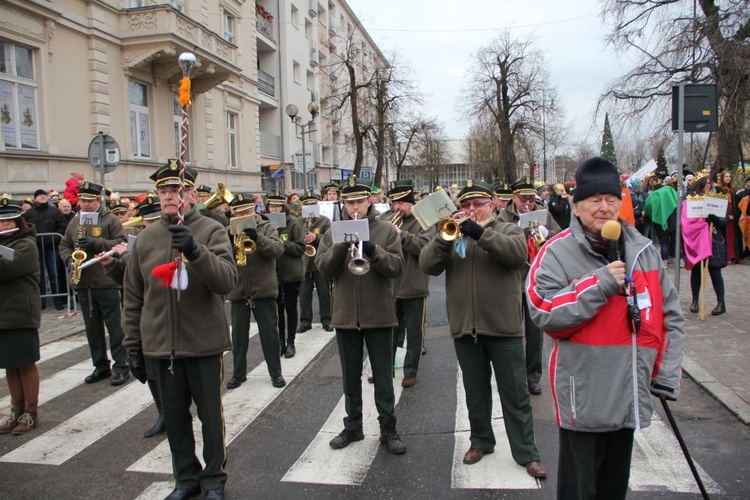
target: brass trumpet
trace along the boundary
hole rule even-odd
[[[404,216],[403,215],[400,211],[396,211],[394,215],[390,218],[388,222],[398,228],[402,228]]]
[[[439,222],[438,227],[438,231],[441,238],[446,241],[453,241],[462,236],[460,230],[460,225],[464,222],[474,217],[474,212],[470,212],[468,215],[458,218],[460,219],[446,218]]]
[[[540,226],[539,221],[535,220],[530,222],[529,226],[530,232],[530,236],[534,245],[537,250],[545,243],[546,239],[541,230]]]

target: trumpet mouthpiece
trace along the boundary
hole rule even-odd
[[[601,233],[602,238],[608,240],[619,240],[621,233],[621,227],[618,221],[610,220],[605,222],[602,228]]]

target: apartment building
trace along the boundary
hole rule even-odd
[[[231,190],[261,191],[271,186],[302,189],[303,183],[292,171],[294,153],[301,148],[301,131],[284,112],[287,105],[294,102],[304,111],[313,94],[321,105],[318,118],[305,131],[315,164],[308,163],[312,178],[322,183],[335,176],[350,158],[346,118],[330,111],[328,62],[339,23],[347,25],[358,44],[374,45],[344,2],[319,3],[308,0],[261,0],[257,2],[237,0],[0,0],[0,191],[26,196],[41,187],[61,189],[72,171],[82,172],[87,179],[99,181],[101,175],[88,163],[88,145],[99,131],[111,135],[120,145],[120,165],[105,177],[106,186],[124,193],[140,193],[153,187],[149,175],[169,158],[179,155],[180,110],[177,95],[181,71],[177,59],[182,52],[193,52],[198,60],[191,74],[193,95],[186,162],[199,171],[199,182],[213,186],[222,181]],[[368,52],[382,57],[375,47]],[[281,180],[271,177],[285,171]]]

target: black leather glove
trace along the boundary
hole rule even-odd
[[[460,231],[465,235],[477,240],[481,237],[484,231],[483,227],[474,221],[469,219],[460,224]]]
[[[369,240],[367,241],[363,241],[362,244],[362,248],[363,254],[370,258],[372,258],[373,255],[376,249],[376,245],[370,241]]]
[[[710,214],[706,217],[706,221],[709,223],[714,223],[712,224],[717,225],[719,223],[719,219],[716,215],[712,214]]]
[[[138,348],[129,348],[127,352],[128,354],[128,362],[131,372],[136,379],[145,384],[147,380],[147,375],[144,356],[142,350]]]
[[[256,229],[254,228],[247,228],[242,231],[253,241],[257,241],[258,234]]]
[[[76,246],[84,250],[93,250],[96,242],[96,238],[89,236],[83,236],[78,238],[76,242]]]
[[[191,229],[187,226],[174,224],[169,226],[168,230],[172,233],[172,248],[179,250],[184,254],[188,261],[196,260],[200,255],[201,251],[200,247],[193,237]]]

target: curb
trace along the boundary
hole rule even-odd
[[[693,361],[689,356],[685,355],[683,359],[683,369],[692,380],[693,380],[746,425],[750,425],[750,405],[736,395],[731,389],[724,385]]]

